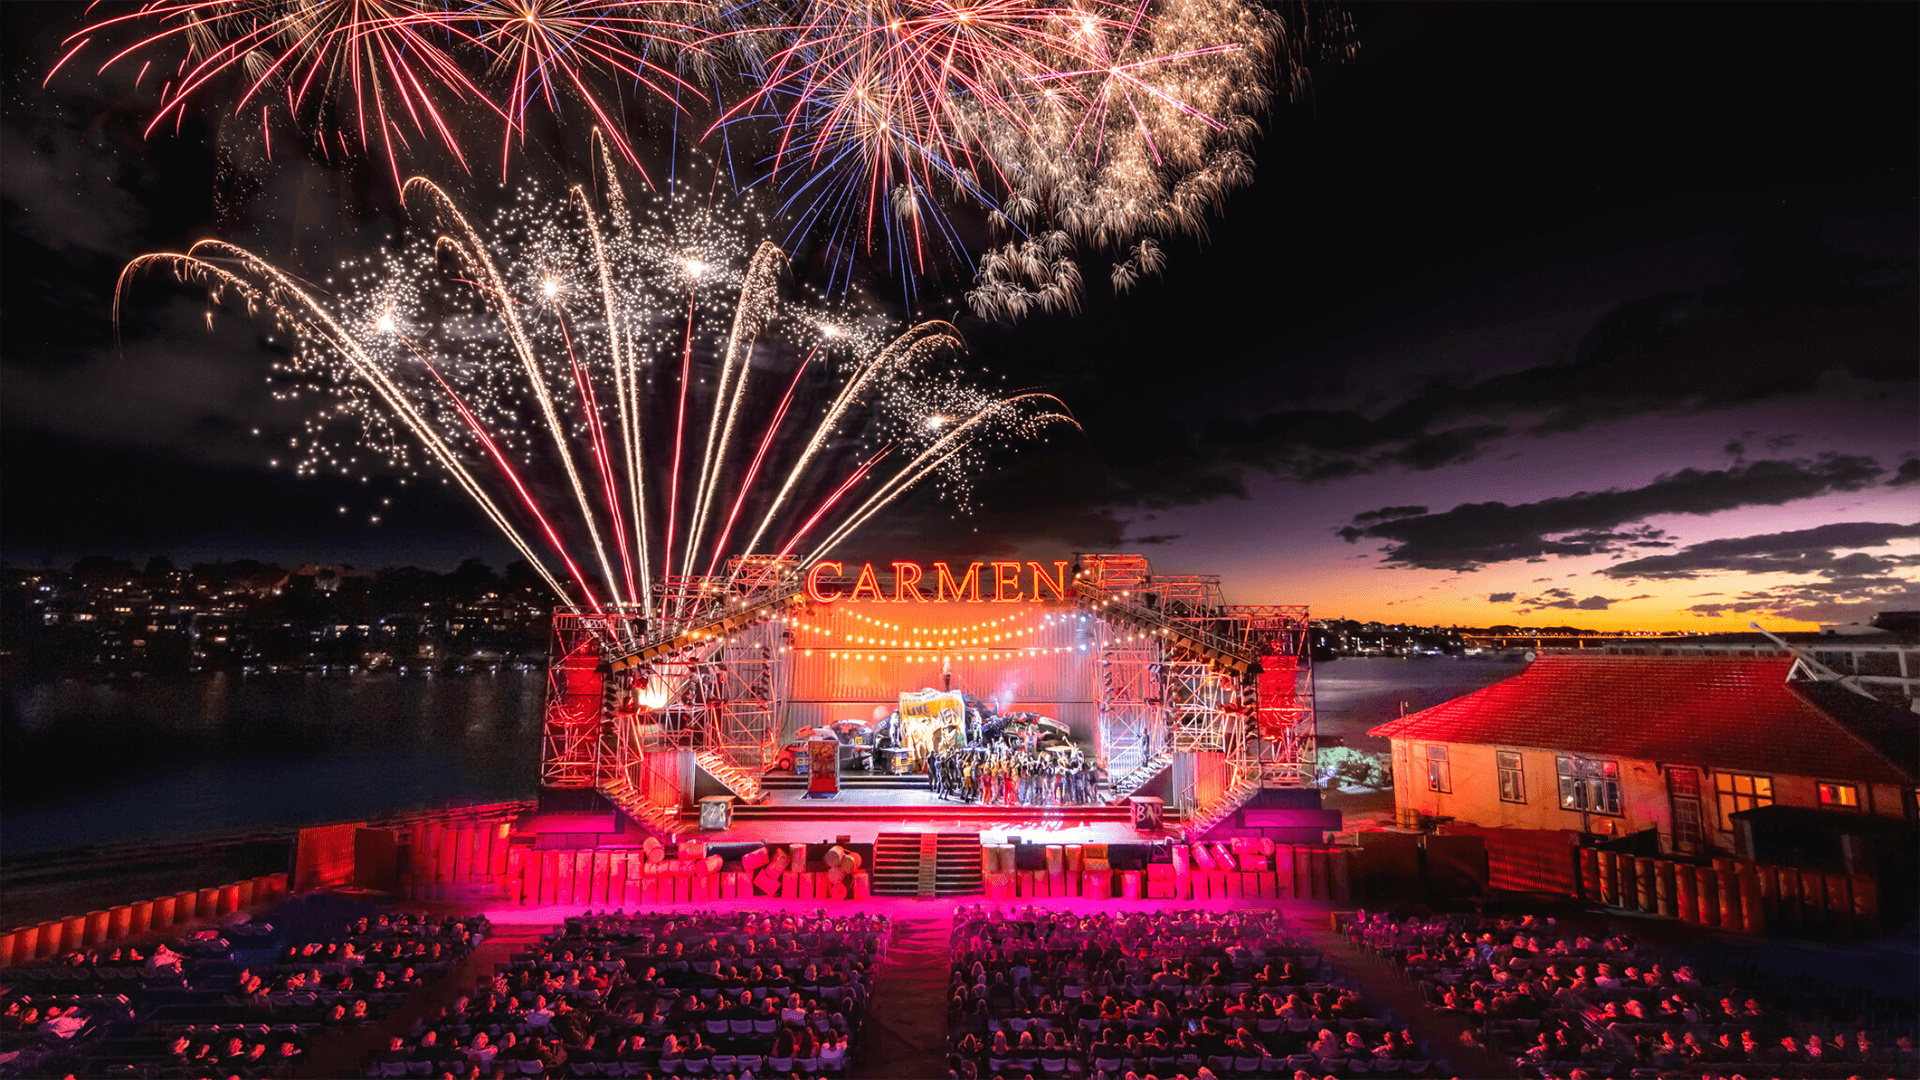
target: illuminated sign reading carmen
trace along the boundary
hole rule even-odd
[[[968,602],[1015,603],[1066,599],[1068,562],[1059,560],[1052,563],[1052,573],[1040,562],[996,561],[990,563],[972,562],[957,578],[949,562],[935,562],[930,569],[913,562],[892,561],[893,585],[890,596],[882,590],[873,563],[863,563],[851,589],[827,588],[829,577],[840,581],[846,564],[832,561],[815,562],[805,578],[806,595],[811,602],[829,604],[842,600],[903,603],[918,602]]]

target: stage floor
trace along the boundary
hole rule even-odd
[[[924,776],[890,777],[843,773],[840,793],[829,799],[807,799],[804,778],[788,773],[768,773],[766,796],[759,804],[737,804],[730,829],[698,832],[700,838],[718,842],[789,842],[827,840],[846,835],[854,842],[870,842],[881,832],[926,832],[979,833],[986,843],[1004,842],[1010,836],[1061,843],[1134,843],[1167,837],[1167,832],[1141,833],[1132,828],[1128,806],[1100,805],[1064,807],[985,806],[938,798],[925,787]],[[689,833],[698,823],[688,815]]]
[[[850,806],[897,806],[960,808],[980,806],[955,798],[942,798],[927,788],[925,774],[894,776],[853,772],[841,774],[838,794],[832,800],[811,800],[806,798],[808,777],[787,772],[769,771],[763,778],[763,788],[766,794],[761,806],[835,805]],[[1065,810],[1094,809],[1105,803],[1106,788],[1101,788],[1103,801],[1093,807],[1070,807]],[[1115,812],[1124,814],[1128,808],[1123,804],[1114,808]]]
[[[820,812],[804,816],[760,818],[737,816],[729,829],[716,831],[688,830],[692,838],[718,843],[767,843],[830,842],[844,835],[853,843],[871,843],[879,833],[910,832],[979,833],[983,843],[1001,843],[1016,835],[1026,842],[1059,843],[1140,843],[1172,839],[1168,832],[1143,833],[1133,829],[1127,820],[1097,820],[1070,810],[1023,810],[1019,808],[996,808],[1003,812],[995,817],[958,819],[938,814],[933,808],[893,807],[898,813],[851,816],[833,814],[833,803],[814,803]]]

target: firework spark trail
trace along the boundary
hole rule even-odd
[[[774,558],[776,563],[789,557],[794,547],[831,508],[850,490],[859,483],[876,464],[892,452],[892,446],[883,448],[863,463],[834,490],[822,502],[781,548]]]
[[[726,596],[741,565],[784,565],[799,542],[829,531],[809,560],[817,559],[917,484],[935,479],[945,495],[961,493],[992,441],[1034,434],[1056,414],[1028,415],[1047,396],[1029,393],[998,400],[930,364],[959,341],[952,326],[923,323],[892,340],[856,309],[812,309],[803,298],[773,304],[769,294],[785,255],[740,235],[754,221],[665,196],[649,222],[609,231],[595,215],[543,203],[530,188],[489,233],[468,222],[441,190],[406,184],[418,212],[447,233],[414,239],[402,254],[348,263],[356,288],[326,299],[256,256],[220,241],[137,260],[124,273],[115,306],[140,267],[164,264],[217,299],[232,291],[294,335],[294,363],[275,367],[332,392],[336,402],[306,424],[310,448],[299,475],[359,459],[321,448],[331,418],[360,420],[355,448],[371,448],[406,468],[419,447],[481,509],[568,609],[650,611],[649,632],[666,632],[711,596]],[[697,517],[673,518],[674,485],[645,484],[643,427],[664,435],[670,426],[643,419],[659,411],[678,414],[672,454],[706,497]],[[743,371],[758,340],[774,363],[793,358],[783,394],[769,386],[754,403]],[[684,420],[694,406],[712,410],[719,424],[712,458],[696,476]],[[638,367],[638,357],[663,345],[680,348],[680,386]],[[670,531],[626,533],[626,520],[642,521],[650,485],[669,507]],[[801,483],[832,488],[796,528],[780,515]],[[830,379],[829,405],[805,424],[793,423],[804,387]],[[826,444],[841,439],[869,449],[845,476],[829,471]],[[910,460],[845,517],[845,507],[897,449]],[[684,556],[690,569],[671,581],[672,609],[662,612],[646,567],[673,575],[680,562],[655,552]],[[730,454],[728,444],[748,421],[762,426],[751,453]],[[743,517],[764,511],[753,541],[741,549],[733,542]],[[789,534],[777,557],[753,553],[761,538],[773,529]],[[575,450],[593,458],[598,496],[588,493]],[[580,305],[609,321],[606,338],[581,317]],[[710,272],[689,288],[689,259],[703,259]],[[610,517],[617,570],[596,520]],[[633,467],[616,466],[615,424]],[[735,554],[723,584],[713,574]],[[552,554],[536,553],[533,538],[544,538]],[[565,584],[545,560],[558,558]]]
[[[930,321],[917,324],[890,343],[872,360],[865,365],[844,385],[789,472],[752,536],[744,546],[747,551],[755,550],[796,484],[815,456],[837,429],[847,410],[857,402],[876,377],[884,376],[897,366],[903,368],[917,358],[923,348],[944,341],[962,345],[958,330],[944,322]]]
[[[691,527],[683,573],[691,573],[713,495],[747,387],[751,346],[777,314],[776,280],[785,263],[785,254],[776,246],[763,240],[756,250],[741,289],[739,301],[724,353],[718,390],[703,459],[696,502],[689,520]]]
[[[299,127],[307,117],[317,145],[336,138],[344,152],[349,131],[364,151],[381,150],[398,187],[406,140],[397,125],[408,121],[421,135],[434,135],[464,169],[468,155],[438,99],[477,103],[503,122],[503,177],[515,138],[527,132],[529,110],[536,102],[559,114],[567,97],[578,99],[628,165],[645,176],[638,151],[621,132],[614,98],[626,82],[678,107],[682,92],[705,101],[701,88],[681,78],[656,52],[676,66],[698,53],[712,9],[693,0],[490,0],[466,5],[425,0],[147,0],[132,11],[93,22],[68,36],[48,80],[88,47],[133,32],[136,40],[108,56],[96,75],[131,57],[156,54],[184,44],[185,56],[161,93],[147,133],[184,120],[189,105],[231,76],[239,89],[236,111],[283,88],[288,117]],[[467,74],[475,59],[488,71]],[[594,83],[610,82],[614,93],[603,93]],[[504,83],[490,93],[482,83]]]
[[[559,597],[567,594],[543,562],[438,432],[323,306],[287,274],[244,249],[219,241],[200,241],[184,254],[163,253],[137,258],[124,269],[115,290],[114,320],[117,327],[125,291],[133,276],[148,264],[163,263],[173,267],[176,275],[229,285],[246,297],[251,310],[255,301],[263,302],[279,316],[312,324],[373,388],[392,411],[479,506]],[[198,255],[203,248],[233,259],[270,282],[264,288]],[[274,298],[277,293],[297,302],[304,315]]]
[[[441,188],[425,178],[415,176],[402,186],[403,202],[408,193],[418,190],[428,193],[432,205],[451,219],[465,238],[468,252],[479,268],[491,290],[481,290],[487,296],[506,327],[543,415],[557,455],[566,473],[608,587],[620,601],[613,583],[615,579],[585,488],[581,480],[553,401],[532,346],[526,335],[518,314],[509,298],[506,286],[480,236]]]
[[[817,344],[798,367],[772,418],[767,424],[756,453],[740,484],[724,527],[714,542],[714,553],[704,575],[712,578],[724,551],[743,504],[774,440],[786,416],[803,377],[819,351]]]
[[[623,349],[619,317],[616,313],[613,275],[605,243],[584,187],[577,185],[570,190],[574,206],[585,217],[585,231],[590,240],[602,297],[621,440],[627,475],[635,490],[631,503],[632,532],[637,550],[642,614],[652,616],[652,592],[648,551],[645,540],[645,492],[644,461],[638,392],[639,373],[634,366],[634,348]],[[607,167],[613,218],[624,229],[625,197],[609,162]],[[617,505],[613,510],[615,523],[621,521]]]
[[[527,131],[527,109],[537,99],[557,114],[562,106],[553,84],[557,78],[570,87],[623,158],[651,187],[652,181],[608,106],[588,83],[593,74],[609,71],[621,73],[683,111],[680,95],[683,90],[704,101],[702,90],[644,55],[646,47],[681,43],[689,27],[684,22],[639,18],[626,13],[649,5],[629,0],[489,0],[462,14],[484,27],[478,40],[494,57],[494,69],[512,72],[503,110],[507,121],[500,168],[504,177],[515,135]]]
[[[1051,394],[1029,392],[992,402],[954,427],[880,487],[811,553],[803,561],[803,565],[815,562],[877,512],[954,455],[964,450],[975,429],[1014,412],[1021,401],[1048,400],[1065,408],[1065,404]],[[1033,421],[1060,419],[1078,426],[1068,414],[1042,414]]]
[[[472,413],[460,396],[445,380],[436,367],[422,357],[423,362],[456,408],[470,431],[475,435],[520,496],[525,506],[536,518],[552,546],[566,565],[586,601],[596,614],[602,613],[602,609],[587,580],[569,554],[553,526],[491,435]],[[556,587],[556,593],[563,595]]]
[[[664,541],[664,550],[661,564],[664,572],[671,573],[684,445],[686,410],[692,379],[692,351],[696,288],[690,289],[682,353],[682,364],[676,413],[668,511]]]
[[[654,612],[650,548],[647,538],[647,493],[638,344],[629,340],[622,349],[621,319],[617,317],[613,273],[606,245],[584,188],[576,184],[571,191],[576,205],[585,217],[603,300],[627,472],[633,491],[630,507],[632,530],[637,545],[642,596],[641,613],[650,619]],[[590,148],[601,160],[610,219],[620,240],[629,236],[628,208],[607,138],[597,129],[590,140]]]
[[[634,565],[628,546],[620,500],[616,490],[610,454],[607,450],[606,436],[596,393],[589,378],[575,354],[572,338],[556,299],[553,304],[556,322],[562,334],[571,372],[579,395],[583,414],[587,422],[590,449],[601,475],[606,501],[630,601],[638,595],[634,574]]]
[[[852,515],[846,521],[806,562],[816,561],[849,536],[868,520],[927,476],[947,466],[958,457],[968,451],[969,447],[963,443],[951,447],[942,452],[930,449],[888,483],[890,490],[883,494],[877,494]],[[1069,413],[1039,413],[1025,419],[1028,425],[1035,428],[1048,422],[1063,422],[1079,428],[1079,424]],[[998,411],[996,406],[974,419],[989,419],[984,414],[988,411]]]

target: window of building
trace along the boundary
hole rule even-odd
[[[1720,831],[1732,832],[1731,815],[1736,812],[1773,805],[1773,795],[1770,777],[1717,772],[1714,777]]]
[[[1671,834],[1675,850],[1682,853],[1695,853],[1704,849],[1705,844],[1700,775],[1698,770],[1685,767],[1669,767],[1667,772],[1672,814],[1672,827]]]
[[[1496,751],[1496,761],[1500,799],[1505,802],[1526,803],[1522,753],[1507,751]]]
[[[1862,809],[1859,788],[1855,785],[1823,782],[1817,784],[1818,798],[1819,804],[1824,808],[1829,808],[1856,811]]]
[[[1430,745],[1426,749],[1429,790],[1442,793],[1451,793],[1450,770],[1446,746]]]
[[[1618,762],[1559,755],[1556,759],[1561,804],[1564,809],[1611,815],[1622,815]]]

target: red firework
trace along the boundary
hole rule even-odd
[[[113,47],[95,73],[140,60],[136,83],[145,82],[159,57],[172,58],[148,132],[183,120],[190,105],[204,94],[238,89],[230,111],[243,114],[259,107],[264,130],[280,108],[328,154],[358,149],[385,157],[397,183],[412,137],[436,140],[466,168],[467,156],[444,109],[451,102],[477,103],[505,121],[507,147],[525,131],[529,110],[540,104],[557,111],[567,96],[581,101],[625,159],[640,164],[619,119],[618,79],[629,79],[671,101],[700,93],[673,73],[674,56],[697,47],[701,35],[682,19],[705,11],[698,3],[585,0],[497,0],[471,5],[431,0],[148,0],[128,12],[99,20],[69,36],[47,79],[92,47]],[[485,67],[492,78],[469,76],[468,66]],[[482,80],[499,86],[489,93]]]

